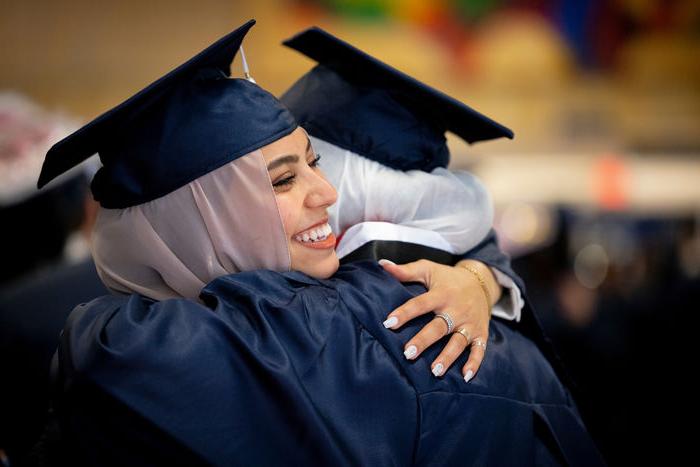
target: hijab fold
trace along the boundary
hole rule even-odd
[[[241,271],[261,269],[289,271],[291,262],[287,238],[261,150],[256,150],[198,178],[174,191],[152,201],[123,209],[110,209],[100,208],[93,235],[93,255],[98,273],[107,287],[116,292],[141,294],[156,300],[178,297],[197,298],[202,288],[216,277]]]

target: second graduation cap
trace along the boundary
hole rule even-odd
[[[470,143],[502,137],[513,138],[511,130],[451,97],[397,70],[317,27],[312,27],[285,41],[285,45],[320,63],[298,81],[280,99],[292,112],[299,123],[312,135],[333,144],[400,170],[419,169],[429,171],[437,167],[446,167],[450,161],[444,133],[451,131]]]
[[[291,133],[297,126],[295,119],[274,96],[248,80],[230,77],[230,66],[246,34],[256,21],[251,20],[116,107],[108,111],[53,146],[47,154],[38,183],[39,188],[97,152],[103,165],[94,177],[92,187],[94,197],[104,208],[125,208],[156,199],[235,159]]]

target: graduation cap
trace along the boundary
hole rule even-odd
[[[418,169],[429,171],[436,167],[446,167],[450,160],[444,132],[451,131],[470,143],[502,137],[514,138],[512,131],[457,100],[391,67],[321,29],[313,26],[282,43],[316,61],[318,65],[300,79],[280,98],[308,133],[325,141],[382,163],[390,167],[403,170]]]
[[[219,40],[189,60],[116,107],[108,111],[53,146],[47,153],[38,182],[38,188],[97,152],[103,165],[96,174],[91,186],[94,197],[104,208],[125,208],[156,199],[235,159],[291,133],[297,126],[293,116],[274,96],[247,79],[231,78],[230,66],[247,32],[256,22],[251,20]]]

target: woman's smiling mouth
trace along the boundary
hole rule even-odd
[[[294,235],[294,240],[306,247],[317,249],[326,249],[335,247],[336,239],[327,220],[312,227]]]

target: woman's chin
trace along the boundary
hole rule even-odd
[[[328,279],[339,269],[339,260],[334,250],[332,250],[325,258],[303,261],[299,261],[295,262],[293,257],[292,265],[292,269],[302,272],[317,279]]]

